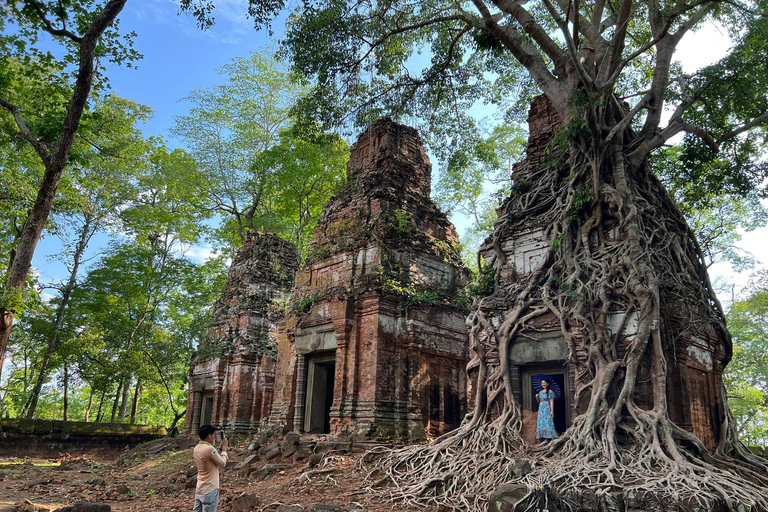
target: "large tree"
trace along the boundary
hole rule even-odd
[[[705,256],[674,201],[652,172],[648,158],[682,133],[680,173],[706,189],[744,193],[762,183],[766,167],[761,155],[768,119],[768,71],[763,62],[768,46],[768,12],[764,1],[675,0],[671,1],[489,0],[369,1],[322,0],[302,3],[289,19],[284,44],[298,75],[316,81],[315,92],[303,102],[304,111],[332,125],[351,119],[361,124],[382,113],[418,115],[443,143],[459,150],[471,142],[474,124],[468,110],[480,99],[504,108],[517,105],[520,90],[536,88],[546,94],[565,122],[551,146],[551,165],[537,170],[536,180],[516,188],[503,207],[493,236],[483,250],[497,285],[490,296],[477,301],[469,318],[476,397],[474,412],[459,429],[429,445],[391,453],[387,475],[398,484],[391,492],[400,499],[477,509],[500,482],[509,480],[509,459],[527,453],[519,432],[521,409],[512,392],[507,357],[511,346],[543,315],[554,316],[562,326],[572,363],[580,368],[576,394],[588,398],[588,408],[522,479],[533,491],[517,508],[537,508],[537,486],[552,487],[562,498],[564,489],[597,499],[596,508],[616,506],[616,492],[653,494],[670,506],[737,507],[755,511],[768,509],[768,464],[747,451],[737,438],[731,415],[726,413],[717,449],[710,453],[699,439],[670,420],[667,377],[681,313],[701,321],[687,327],[711,333],[728,357],[732,348],[722,308],[707,277]],[[537,268],[527,278],[511,283],[500,275],[506,261],[497,244],[500,231],[521,228],[529,218],[544,224],[551,246]],[[685,36],[712,20],[725,29],[735,44],[721,61],[693,73],[684,73],[674,54]],[[638,318],[638,333],[621,349],[606,323],[609,313]],[[257,22],[267,22],[284,5],[280,0],[249,0]],[[506,304],[503,319],[497,326],[483,320],[483,311],[499,300]],[[638,372],[650,379],[650,405],[637,404]],[[183,2],[203,18],[212,2]]]
[[[267,230],[289,239],[304,249],[318,213],[344,172],[347,149],[342,139],[335,135],[318,133],[316,129],[295,129],[293,111],[306,89],[273,54],[269,47],[245,57],[237,57],[220,69],[219,74],[226,78],[224,83],[207,89],[196,89],[183,99],[193,104],[188,114],[176,117],[173,133],[185,142],[198,165],[199,171],[209,177],[204,186],[208,208],[222,217],[222,224],[216,233],[223,246],[239,247],[250,229]]]
[[[35,248],[47,221],[82,118],[87,109],[88,99],[95,81],[98,85],[98,59],[103,58],[119,63],[137,58],[129,43],[117,39],[113,25],[128,0],[109,0],[105,2],[73,1],[24,0],[0,3],[0,108],[2,127],[12,126],[7,133],[29,145],[37,155],[45,170],[32,206],[21,229],[7,272],[0,302],[0,362],[3,361],[15,314],[21,305],[18,299],[23,293]],[[31,75],[40,83],[31,91],[17,86],[27,81],[18,76],[20,69],[36,71]],[[58,58],[46,46],[45,36],[49,36],[63,47]],[[58,94],[51,96],[34,95],[52,81],[58,89]],[[14,65],[18,60],[25,63],[24,68]],[[6,26],[11,23],[16,24],[13,29]],[[51,74],[51,68],[59,70]]]

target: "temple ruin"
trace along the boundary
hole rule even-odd
[[[680,299],[674,305],[667,328],[675,341],[674,346],[665,348],[665,357],[669,364],[667,374],[667,393],[671,419],[678,425],[692,432],[711,450],[716,447],[725,413],[721,391],[723,369],[731,354],[726,354],[726,344],[702,318],[707,319]],[[575,393],[577,379],[583,377],[588,354],[577,351],[570,357],[559,319],[550,314],[540,317],[514,341],[509,353],[512,388],[517,401],[523,408],[523,434],[529,442],[534,442],[537,405],[531,379],[535,374],[548,374],[559,384],[565,398],[555,402],[555,428],[561,433],[568,427],[576,416],[586,411],[591,396],[583,395],[577,400]],[[542,219],[528,218],[523,222],[504,222],[505,218],[514,218],[513,195],[499,209],[494,233],[486,241],[480,253],[486,269],[500,269],[497,286],[511,290],[520,289],[514,284],[524,282],[546,256],[550,243],[545,235],[546,225]],[[526,158],[513,166],[513,189],[523,190],[542,173],[550,172],[557,155],[547,147],[563,121],[546,96],[538,96],[529,110],[529,138]],[[616,338],[620,358],[638,330],[637,313],[625,314],[618,310],[609,313],[606,320],[610,334]],[[485,300],[481,308],[484,315],[495,327],[501,325],[515,299],[512,295],[499,294],[492,300]],[[650,381],[649,364],[640,366],[635,394],[635,403],[642,407],[652,408],[653,390]],[[568,335],[579,338],[579,325],[571,325]],[[491,350],[495,349],[494,340],[481,340]],[[618,228],[608,230],[606,237],[617,237]]]
[[[277,326],[284,318],[284,307],[293,284],[299,260],[294,245],[274,235],[249,231],[246,239],[232,262],[224,292],[213,308],[212,324],[207,331],[209,339],[200,346],[189,373],[189,388],[186,429],[193,432],[202,424],[211,423],[230,429],[248,430],[257,428],[271,410],[276,350]]]
[[[385,119],[373,124],[354,145],[348,165],[346,190],[327,203],[312,240],[308,260],[298,274],[291,301],[291,312],[280,330],[274,401],[270,421],[288,431],[333,434],[361,438],[422,440],[457,427],[466,409],[467,332],[464,312],[454,305],[469,276],[461,261],[456,230],[430,198],[431,166],[417,131]]]

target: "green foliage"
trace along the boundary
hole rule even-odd
[[[517,195],[522,195],[529,191],[531,187],[530,181],[523,180],[519,180],[512,185],[511,189],[511,193]]]
[[[583,301],[587,298],[578,292],[578,287],[576,283],[563,280],[561,276],[556,275],[548,279],[545,286],[552,289],[554,293],[558,294],[566,300],[572,302]]]
[[[558,252],[561,246],[562,241],[564,236],[564,234],[560,233],[552,242],[552,248],[554,252]]]
[[[754,255],[737,248],[743,232],[750,232],[768,223],[768,212],[761,202],[757,192],[753,190],[745,195],[741,195],[720,190],[711,192],[701,189],[701,181],[689,181],[687,173],[681,170],[685,165],[681,160],[682,148],[672,147],[660,152],[653,158],[653,168],[672,196],[695,234],[709,265],[722,261],[730,263],[736,271],[753,268],[755,261]]]
[[[26,286],[23,290],[15,292],[10,290],[0,289],[0,308],[12,312],[16,314],[20,314],[27,310],[34,309],[40,306],[40,295],[34,286]]]
[[[587,210],[591,206],[595,199],[591,192],[589,187],[585,185],[577,191],[569,210],[568,223],[575,222],[579,220],[581,213]]]
[[[293,310],[297,312],[304,313],[308,312],[311,308],[317,301],[319,298],[317,294],[313,294],[308,296],[303,297],[296,301],[293,306]]]
[[[235,248],[240,245],[248,229],[273,232],[296,243],[302,256],[306,256],[307,244],[323,206],[343,180],[348,152],[347,144],[339,136],[322,132],[312,123],[295,123],[291,112],[306,88],[298,84],[298,78],[287,71],[268,47],[247,57],[237,57],[219,70],[225,83],[206,89],[197,89],[184,99],[193,105],[188,114],[177,117],[172,132],[187,144],[202,179],[206,179],[204,208],[218,212],[223,220],[214,237],[227,248]]]
[[[402,209],[397,209],[392,212],[393,213],[385,218],[388,225],[394,232],[397,237],[401,239],[405,239],[417,229],[410,214]]]
[[[327,200],[345,186],[345,173],[349,152],[346,142],[336,135],[310,131],[305,127],[294,126],[281,132],[278,143],[261,153],[252,166],[256,175],[264,176],[265,181],[260,193],[263,206],[258,209],[250,224],[252,228],[275,233],[295,242],[302,258],[307,255],[308,245],[322,210]]]
[[[768,19],[765,15],[749,16],[724,9],[720,13],[735,44],[729,53],[719,61],[699,71],[686,83],[686,91],[674,86],[669,95],[676,100],[684,94],[695,94],[699,100],[686,113],[686,121],[716,133],[726,133],[768,111],[768,70],[764,64],[765,56],[768,51]],[[768,172],[768,161],[763,157],[768,127],[764,121],[741,136],[723,142],[719,152],[715,152],[700,138],[691,134],[686,135],[680,149],[677,179],[690,185],[689,195],[700,198],[711,194],[741,196],[755,189],[765,190],[765,177]],[[758,10],[765,9],[765,4],[759,4]]]
[[[396,263],[390,262],[380,267],[380,276],[383,291],[395,294],[403,297],[402,306],[406,313],[410,308],[422,306],[430,306],[444,303],[439,293],[425,288],[409,281],[402,268]]]
[[[455,148],[455,152],[442,156],[448,163],[441,168],[440,178],[435,189],[435,199],[443,211],[460,214],[470,218],[470,222],[462,235],[462,252],[464,261],[469,268],[475,268],[477,264],[477,250],[482,242],[492,230],[496,217],[496,210],[500,204],[510,193],[510,179],[513,164],[521,155],[525,146],[525,132],[513,124],[504,124],[488,130],[486,135],[468,136],[466,142],[469,148]]]
[[[485,265],[479,270],[476,282],[468,287],[468,292],[470,297],[486,297],[492,295],[495,290],[495,280],[496,272],[493,266]]]
[[[733,337],[733,357],[724,374],[724,381],[728,394],[729,405],[736,419],[740,437],[748,445],[768,445],[768,274],[764,271],[755,276],[741,297],[732,303],[727,312],[729,329]]]
[[[432,306],[440,304],[442,302],[437,291],[424,290],[420,290],[413,288],[409,288],[405,295],[405,299],[402,304],[405,311],[411,308],[422,306]]]

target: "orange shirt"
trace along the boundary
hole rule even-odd
[[[193,455],[195,461],[198,469],[197,484],[195,494],[206,494],[214,490],[219,488],[219,469],[223,469],[226,465],[228,460],[228,456],[225,452],[219,453],[214,446],[204,441],[200,441],[198,445],[194,448]]]

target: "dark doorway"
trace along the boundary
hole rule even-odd
[[[567,429],[570,424],[570,412],[568,404],[570,398],[570,394],[566,378],[565,370],[561,367],[557,369],[552,368],[530,367],[523,372],[523,384],[522,388],[525,395],[524,402],[531,411],[538,412],[538,403],[535,398],[536,392],[533,386],[532,377],[537,374],[544,374],[550,376],[559,387],[562,393],[560,399],[556,399],[554,403],[554,418],[555,428],[559,435]]]
[[[211,423],[212,417],[213,406],[214,398],[212,394],[205,394],[203,397],[201,407],[200,426]]]
[[[310,433],[330,433],[330,412],[333,401],[335,377],[335,353],[331,355],[319,356],[310,356],[307,380],[307,400],[304,427],[304,431]]]

